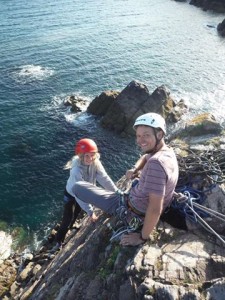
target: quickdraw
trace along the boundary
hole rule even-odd
[[[110,243],[111,242],[115,240],[118,240],[121,236],[123,234],[128,234],[128,233],[137,231],[139,229],[143,222],[137,217],[133,217],[129,223],[130,224],[123,224],[123,223],[120,225],[122,226],[115,230],[115,228],[114,230],[110,223],[107,224],[108,228],[110,228],[111,229],[113,233],[110,239]]]

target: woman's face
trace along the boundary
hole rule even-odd
[[[93,152],[86,152],[88,153],[84,153],[83,156],[83,161],[84,165],[91,165],[94,161],[96,159],[97,153]]]

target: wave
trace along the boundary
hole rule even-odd
[[[63,115],[67,122],[70,123],[77,123],[76,120],[79,119],[79,121],[86,119],[85,114],[87,108],[92,98],[88,96],[84,96],[80,93],[74,92],[76,93],[72,93],[69,95],[65,94],[57,95],[53,96],[51,100],[47,103],[43,104],[40,108],[41,111],[45,111],[58,117],[59,115]],[[76,113],[71,111],[71,106],[67,106],[63,104],[69,99],[71,95],[74,95],[83,100],[84,100],[85,104],[81,106],[80,105],[81,112],[76,112]]]
[[[188,92],[183,90],[181,91],[177,91],[175,97],[174,97],[176,101],[177,101],[182,98],[185,102],[189,109],[189,113],[183,118],[185,119],[193,117],[198,114],[207,112],[212,113],[219,122],[224,123],[225,121],[224,110],[225,88],[225,83],[223,83],[216,87],[218,88],[212,90],[208,89],[207,91],[203,90],[196,92]]]
[[[29,82],[38,81],[42,81],[51,76],[54,74],[54,70],[47,67],[43,67],[38,65],[34,65],[32,64],[30,65],[25,65],[20,67],[15,71],[13,72],[13,76],[14,80],[22,84],[31,83]]]
[[[86,111],[85,111],[77,113],[74,114],[70,113],[65,114],[66,121],[72,124],[73,124],[74,127],[79,128],[88,128],[92,127],[92,129],[96,128],[96,124],[95,116],[86,113]]]

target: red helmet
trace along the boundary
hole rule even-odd
[[[91,139],[85,138],[80,140],[79,140],[76,145],[75,148],[75,154],[85,153],[90,152],[98,152],[98,149],[96,143]]]

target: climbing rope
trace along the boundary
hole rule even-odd
[[[183,186],[187,185],[189,186],[195,184],[199,184],[200,182],[207,183],[212,187],[216,184],[225,182],[225,150],[211,150],[200,152],[198,151],[188,150],[189,154],[183,157],[184,156],[177,155],[177,158],[179,166],[179,173],[180,173],[179,177],[178,186]]]
[[[174,194],[175,198],[171,205],[174,208],[180,212],[180,214],[189,219],[192,221],[197,222],[196,216],[194,215],[192,210],[196,202],[199,203],[203,203],[205,198],[204,194],[202,193],[189,188],[189,189],[184,190]],[[196,208],[195,209],[199,214],[202,217],[206,217],[209,215],[208,214],[200,209]]]
[[[211,191],[216,185],[225,182],[225,150],[218,150],[198,151],[188,150],[188,155],[184,156],[177,155],[177,158],[179,166],[179,179],[176,187],[175,198],[171,206],[176,209],[186,218],[195,223],[199,223],[201,226],[214,235],[225,245],[225,242],[222,236],[220,235],[206,222],[208,217],[215,218],[225,223],[225,216],[218,212],[204,206],[203,205],[207,197],[207,193]]]
[[[222,236],[217,233],[203,218],[214,217],[220,220],[221,221],[225,222],[225,215],[204,206],[198,203],[200,201],[201,197],[197,192],[195,194],[196,198],[194,197],[193,192],[193,190],[191,194],[189,191],[185,191],[182,193],[175,193],[175,198],[172,204],[173,207],[178,209],[179,210],[181,214],[185,215],[185,217],[196,223],[198,223],[205,229],[215,236],[225,245],[225,241]]]

